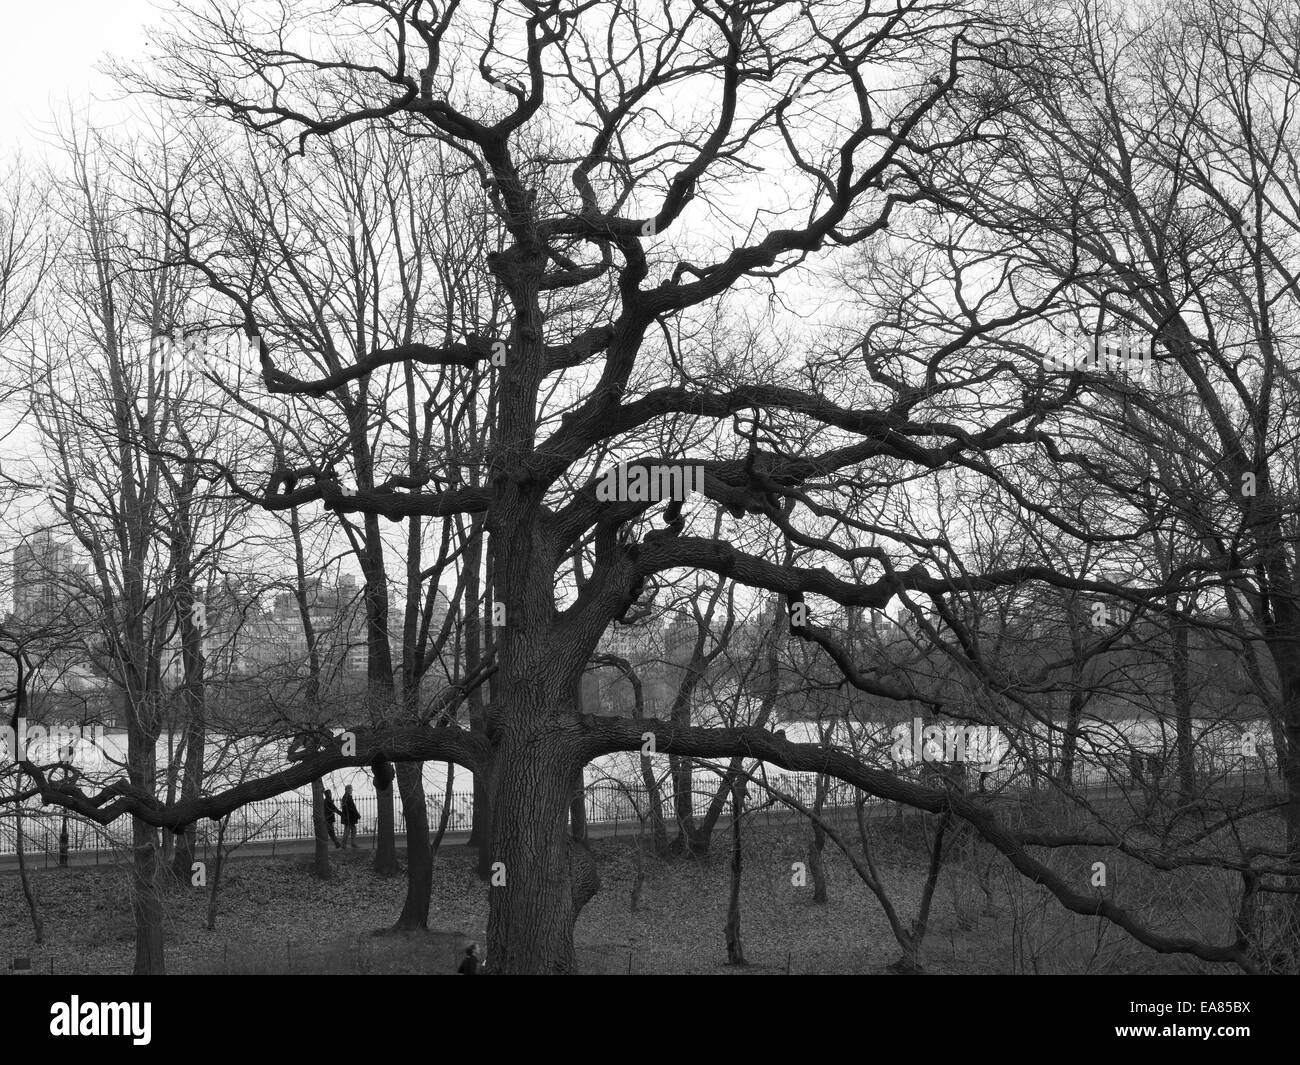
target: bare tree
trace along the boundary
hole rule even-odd
[[[233,278],[208,238],[180,211],[171,214],[188,262],[260,340],[264,389],[306,404],[346,399],[355,417],[332,444],[354,464],[355,489],[319,466],[307,483],[272,483],[259,502],[276,511],[315,502],[365,523],[464,514],[482,521],[491,589],[504,623],[494,629],[496,670],[481,732],[365,721],[355,755],[323,751],[269,776],[187,804],[123,794],[104,802],[41,782],[41,798],[104,821],[129,812],[144,824],[180,825],[301,784],[342,765],[445,758],[484,776],[491,796],[489,953],[499,972],[571,972],[574,920],[594,889],[593,866],[568,833],[574,778],[600,754],[639,751],[646,731],[673,757],[757,760],[834,777],[875,796],[965,822],[1070,911],[1103,916],[1151,948],[1254,967],[1246,933],[1224,943],[1192,940],[1068,882],[1032,853],[1038,847],[1116,843],[1105,833],[1063,836],[1007,827],[992,806],[933,773],[919,778],[870,765],[853,750],[792,742],[764,728],[592,716],[577,710],[578,686],[601,636],[661,575],[696,569],[784,597],[794,634],[824,650],[857,690],[938,710],[950,692],[893,682],[852,660],[826,622],[842,608],[930,600],[920,628],[937,641],[940,627],[975,652],[961,596],[1030,583],[1151,603],[1171,590],[1026,564],[985,571],[931,565],[962,556],[944,533],[917,535],[903,522],[878,520],[877,496],[898,516],[911,483],[955,467],[1005,486],[997,459],[1024,444],[1069,467],[1044,421],[1080,399],[1078,380],[1057,391],[1013,389],[989,402],[979,388],[1018,379],[998,353],[1038,351],[1014,331],[1062,305],[1062,278],[1024,287],[1015,264],[992,276],[993,291],[934,323],[929,315],[819,338],[797,358],[777,334],[718,359],[707,324],[726,320],[727,304],[775,317],[779,303],[754,300],[826,253],[857,245],[882,254],[895,222],[966,208],[949,189],[983,170],[969,161],[1009,110],[1002,88],[965,94],[966,84],[1036,69],[1040,56],[1015,52],[1033,25],[1013,29],[963,5],[936,2],[876,10],[833,3],[799,8],[740,1],[666,8],[654,25],[634,6],[523,2],[445,7],[336,3],[252,28],[215,5],[166,42],[160,93],[214,109],[302,154],[361,125],[443,141],[478,175],[501,245],[483,257],[503,296],[502,334],[486,337],[362,338],[348,353],[326,346],[323,368],[291,336],[298,320]],[[435,474],[378,480],[358,436],[376,373],[404,363],[488,375],[491,434],[476,483]],[[702,497],[726,517],[721,527],[687,512],[674,493],[606,492],[611,462],[638,478],[703,467]],[[726,211],[736,178],[778,166],[781,196]],[[1248,878],[1290,867],[1272,856],[1222,865]],[[808,565],[772,560],[768,535],[812,552]],[[563,567],[586,541],[595,559],[580,589]],[[666,104],[686,93],[714,101],[701,123]],[[282,47],[283,36],[306,31],[324,46],[309,57]],[[1067,279],[1080,273],[1079,257],[1066,250]],[[663,449],[644,450],[647,426]],[[1010,250],[1030,245],[1018,227]]]
[[[1173,709],[1177,790],[1184,805],[1199,797],[1192,646],[1217,641],[1231,647],[1263,705],[1287,788],[1287,861],[1259,877],[1250,856],[1243,856],[1243,897],[1279,889],[1295,898],[1292,875],[1300,845],[1300,689],[1296,681],[1300,629],[1295,572],[1294,351],[1300,319],[1296,280],[1300,208],[1296,195],[1297,12],[1286,5],[1250,0],[1220,5],[1211,13],[1180,3],[1128,23],[1097,2],[1061,4],[1045,19],[1050,49],[1008,42],[1009,62],[964,85],[951,97],[953,129],[983,121],[992,135],[940,161],[932,176],[946,217],[935,244],[955,263],[982,262],[1017,278],[1020,292],[1057,293],[1055,308],[1038,326],[1038,337],[1005,347],[1027,387],[1040,396],[1079,389],[1081,400],[1054,428],[1064,447],[1053,460],[1085,475],[1096,514],[1103,499],[1112,521],[1077,523],[1053,506],[1032,510],[1083,543],[1106,544],[1128,574],[1153,578],[1151,595],[1130,584],[1117,598],[1139,617],[1154,616],[1162,633]],[[1052,382],[1043,390],[1023,355],[1036,351]],[[1287,950],[1296,956],[1294,915]],[[963,227],[968,240],[941,239]],[[1273,952],[1254,943],[1257,960]]]
[[[166,228],[136,208],[182,196],[193,162],[163,145],[152,158],[131,163],[91,129],[75,129],[66,140],[68,172],[57,204],[65,226],[57,293],[48,302],[43,344],[31,352],[30,404],[44,459],[49,504],[70,532],[89,566],[79,591],[92,601],[99,631],[91,659],[120,696],[128,740],[129,785],[152,799],[158,783],[157,746],[170,702],[178,694],[190,746],[180,801],[195,801],[202,788],[205,727],[203,640],[207,609],[196,592],[238,522],[238,508],[202,489],[203,476],[192,460],[197,453],[221,455],[224,430],[220,417],[206,417],[195,400],[202,374],[177,336],[189,321],[193,283],[179,269],[163,267],[176,251]],[[158,876],[159,848],[156,825],[133,821],[133,887],[137,929],[136,972],[160,972],[164,969]],[[183,668],[175,693],[166,668],[178,633]],[[187,877],[192,851],[188,843],[178,849],[178,864]]]

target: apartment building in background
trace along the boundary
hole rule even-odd
[[[49,529],[40,529],[28,535],[13,551],[12,574],[12,617],[19,623],[29,628],[38,625],[51,625],[70,618],[80,585],[87,573],[87,564],[75,561],[70,544],[59,538]]]

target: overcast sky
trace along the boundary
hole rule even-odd
[[[88,109],[94,126],[101,129],[127,120],[128,106],[114,80],[99,70],[110,56],[137,64],[146,52],[146,26],[161,25],[183,5],[177,0],[0,0],[4,30],[0,35],[0,161],[8,162],[18,152],[32,163],[49,154],[56,119],[66,129],[69,107],[81,115]],[[770,177],[764,187],[754,179],[729,191],[719,191],[716,213],[711,216],[700,203],[701,215],[688,219],[689,224],[710,232],[729,211],[750,212],[759,201],[778,209],[788,208],[786,191],[780,180]],[[12,476],[36,476],[31,464],[34,453],[30,425],[15,422],[0,410],[0,463]],[[797,286],[787,280],[781,291],[785,307],[795,307],[808,316],[802,328],[811,333],[813,323],[833,316],[838,306],[834,293],[811,286]],[[28,530],[38,519],[32,511],[21,508],[7,515],[10,522]],[[765,291],[760,291],[755,313],[760,321],[767,308]],[[8,596],[0,579],[0,609]],[[738,312],[749,306],[738,299],[732,305]],[[804,278],[818,265],[816,259]]]
[[[143,53],[145,24],[160,22],[159,12],[166,9],[166,0],[2,0],[5,30],[0,36],[0,149],[8,159],[16,150],[27,156],[39,152],[42,132],[48,130],[52,111],[66,112],[68,100],[83,105],[95,97],[107,102],[116,94],[112,81],[94,69],[109,52],[127,58]],[[105,119],[121,112],[120,106],[106,103],[95,106],[95,113]]]

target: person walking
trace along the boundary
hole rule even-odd
[[[352,848],[356,850],[356,827],[361,818],[352,796],[352,786],[348,785],[345,789],[341,811],[344,823],[344,836],[343,845],[347,846],[350,842]]]
[[[463,975],[477,975],[480,967],[480,961],[477,955],[478,947],[477,943],[472,943],[466,948],[465,956],[458,967],[457,973]]]
[[[342,816],[342,812],[334,802],[330,789],[324,789],[324,813],[329,837],[336,849],[341,847],[335,831],[335,823],[337,818]]]

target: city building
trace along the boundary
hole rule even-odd
[[[40,529],[29,535],[13,551],[12,613],[16,620],[25,624],[50,624],[67,616],[76,597],[79,581],[87,572],[87,565],[74,561],[69,544],[56,538],[51,529]]]

